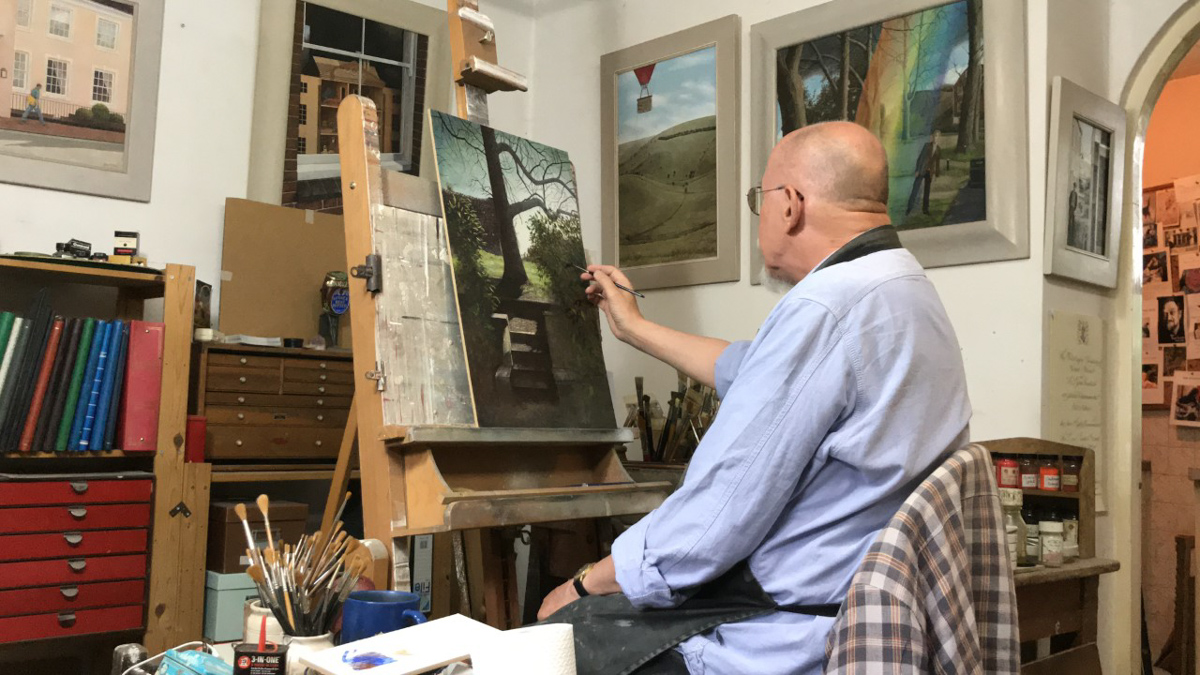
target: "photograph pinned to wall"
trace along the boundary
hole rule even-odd
[[[1143,207],[1143,247],[1148,249],[1160,246],[1161,239],[1160,224],[1151,220],[1147,220],[1146,207]]]
[[[1142,357],[1142,405],[1158,405],[1164,403],[1164,386],[1162,378],[1162,351],[1156,348],[1143,349]]]
[[[1061,77],[1054,77],[1051,95],[1051,133],[1047,192],[1044,272],[1108,288],[1116,287],[1118,262],[1115,245],[1119,237],[1125,137],[1125,114],[1121,107]]]
[[[1187,355],[1188,360],[1200,359],[1200,294],[1185,295],[1185,324]]]
[[[7,39],[0,41],[0,181],[149,202],[152,168],[163,10],[163,0],[108,0],[88,2],[37,2],[18,0],[0,3],[0,35]]]
[[[1200,253],[1182,253],[1173,257],[1170,277],[1177,291],[1185,294],[1200,293]]]
[[[1174,254],[1185,252],[1193,252],[1197,250],[1197,222],[1193,208],[1187,208],[1182,211],[1183,216],[1179,224],[1164,226],[1163,231],[1163,239],[1168,249]]]
[[[1168,187],[1157,191],[1154,196],[1155,210],[1155,215],[1156,221],[1165,226],[1171,226],[1180,223],[1180,210],[1173,187]]]
[[[1142,330],[1143,350],[1152,349],[1158,350],[1159,346],[1157,334],[1157,308],[1149,302],[1143,303],[1142,318]]]
[[[1026,120],[1012,96],[1023,97],[1025,77],[1024,2],[911,0],[887,3],[870,0],[853,0],[823,4],[753,26],[752,174],[756,183],[775,144],[789,133],[819,121],[848,120],[864,126],[880,138],[889,158],[888,213],[906,247],[927,267],[1028,257],[1027,192],[1015,188],[1028,175],[1024,146],[1011,143],[1027,137]],[[751,271],[761,270],[761,254],[753,252]],[[995,152],[1003,142],[1005,153]]]
[[[1187,358],[1185,346],[1164,346],[1160,349],[1163,355],[1163,365],[1162,374],[1163,378],[1171,378],[1175,376],[1176,372],[1181,372],[1187,370]]]
[[[478,422],[481,427],[614,428],[615,421],[601,346],[598,310],[586,299],[584,284],[574,266],[586,266],[574,169],[566,152],[432,110],[429,117],[450,251],[463,338]]]
[[[737,280],[740,272],[739,240],[740,213],[738,151],[739,44],[740,18],[731,16],[602,56],[601,62],[602,222],[603,260],[620,266],[639,290]]]
[[[1146,251],[1143,255],[1143,283],[1144,287],[1159,285],[1166,291],[1170,280],[1169,267],[1170,257],[1165,249]]]
[[[1176,344],[1183,344],[1186,340],[1186,334],[1184,328],[1184,295],[1169,295],[1157,297],[1158,315],[1158,340],[1161,345]]]
[[[1173,377],[1172,406],[1170,420],[1171,425],[1177,426],[1200,427],[1200,372],[1177,371]]]

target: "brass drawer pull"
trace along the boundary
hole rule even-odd
[[[241,403],[245,403],[245,397],[241,396],[238,396],[237,398],[237,402],[241,404]]]
[[[319,376],[320,381],[326,381],[327,379],[327,374],[323,373]]]
[[[236,439],[235,441],[235,445],[238,447],[240,447],[243,445],[243,441],[240,439]]]
[[[237,419],[240,420],[244,420],[245,418],[245,414],[243,413],[238,413],[237,415]]]
[[[239,379],[239,383],[241,383],[243,384],[247,382],[247,378],[244,376],[240,376]]]
[[[316,403],[317,403],[318,406],[323,406],[324,404],[324,400],[322,399],[317,399]]]
[[[247,364],[247,360],[245,357],[241,357],[238,362],[242,365],[246,365]]]
[[[325,362],[321,362],[319,365],[319,368],[322,369],[326,369],[327,366]]]
[[[318,392],[323,394],[324,393],[326,392],[326,388],[324,386],[320,386],[319,388],[318,386]]]
[[[323,441],[318,439],[318,440],[315,441],[315,445],[316,447],[320,447],[323,445]]]
[[[324,421],[324,415],[322,414],[318,414],[316,418],[318,422],[319,421]]]

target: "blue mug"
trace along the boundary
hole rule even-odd
[[[385,590],[359,590],[351,593],[344,604],[340,645],[426,622],[424,614],[419,611],[420,603],[420,596],[414,593]]]

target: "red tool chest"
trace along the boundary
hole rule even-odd
[[[35,475],[0,474],[0,644],[30,640],[135,629],[145,626],[145,600],[148,569],[153,475],[143,472],[101,474]]]

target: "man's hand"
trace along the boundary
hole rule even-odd
[[[618,268],[606,265],[588,265],[588,273],[582,273],[581,278],[586,281],[594,281],[586,290],[588,299],[605,313],[611,330],[615,337],[629,343],[640,322],[644,320],[634,295],[618,288],[614,285],[618,283],[629,288],[633,288],[632,283]]]
[[[573,581],[569,580],[555,589],[545,598],[541,607],[538,612],[537,617],[538,621],[543,621],[559,610],[580,598],[573,585]]]

